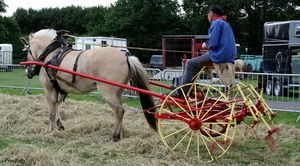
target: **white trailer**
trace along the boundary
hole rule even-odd
[[[77,37],[75,38],[75,42],[74,49],[81,50],[86,50],[100,47],[117,46],[116,48],[124,52],[125,54],[130,55],[130,53],[126,47],[127,47],[127,39],[123,38],[105,37],[97,36],[99,37]]]
[[[0,69],[6,70],[7,72],[11,72],[13,70],[12,59],[13,56],[12,55],[13,49],[12,44],[0,44]]]

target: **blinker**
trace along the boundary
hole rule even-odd
[[[24,50],[20,51],[20,56],[21,58],[25,58],[26,59],[28,51],[27,50],[23,51]]]

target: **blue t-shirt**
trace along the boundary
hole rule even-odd
[[[221,63],[230,62],[234,63],[234,61],[236,57],[236,47],[234,35],[231,26],[225,21],[221,19],[214,20],[216,21],[211,22],[210,28],[208,31],[209,40],[205,43],[209,49],[209,51],[208,55],[210,58],[214,63]]]

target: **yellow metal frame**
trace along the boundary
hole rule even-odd
[[[201,122],[201,130],[192,130],[187,123],[178,120],[164,119],[158,119],[158,130],[163,143],[172,150],[184,151],[185,156],[193,152],[199,159],[207,161],[212,161],[222,156],[227,152],[233,141],[237,132],[245,142],[254,136],[258,139],[256,133],[259,125],[264,124],[271,132],[275,127],[273,121],[274,113],[266,103],[262,96],[262,90],[259,94],[252,85],[247,86],[243,83],[237,81],[230,87],[226,87],[226,89],[218,88],[212,85],[220,84],[221,85],[219,80],[213,81],[208,84],[197,83],[196,81],[199,79],[202,72],[209,68],[213,69],[212,66],[204,66],[194,78],[195,82],[181,86],[172,91],[163,101],[159,111],[159,115],[165,114],[169,114],[173,116],[180,116],[175,113],[178,112],[187,112],[190,118],[198,118]],[[209,118],[203,119],[202,111],[206,111],[206,115],[218,102],[228,102],[227,107],[224,111],[230,112],[230,114],[226,121],[208,121]],[[233,118],[237,112],[236,107],[246,107],[250,114],[244,117],[251,123],[247,123],[243,121],[239,122],[245,127],[237,127],[237,122],[235,118]],[[183,92],[183,88],[187,86],[190,87],[188,93],[183,95],[184,102],[189,109],[184,109],[181,104],[174,100],[175,99],[170,96],[178,90]],[[219,133],[220,137],[213,137],[208,133],[218,133],[218,126],[226,126],[226,131],[223,133]],[[215,101],[209,109],[201,109],[205,106],[203,101],[211,100]],[[203,99],[198,99],[196,95],[192,97],[189,95],[199,93],[199,89],[203,94]],[[260,105],[265,110],[260,110],[255,106],[259,103]],[[176,104],[171,106],[166,103],[171,101]],[[196,114],[191,113],[191,109],[197,109]],[[215,127],[217,129],[213,129],[211,126]],[[218,96],[214,95],[218,92]],[[207,132],[207,134],[203,134],[203,132]],[[215,114],[210,117],[213,118]],[[251,133],[248,135],[245,133]]]

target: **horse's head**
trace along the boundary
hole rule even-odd
[[[26,61],[38,61],[40,56],[44,50],[53,40],[56,36],[56,31],[51,29],[45,29],[29,35],[29,41],[22,37],[20,37],[21,42],[24,44],[24,49],[20,52],[20,56]],[[26,68],[25,72],[27,77],[30,79],[34,77],[35,75],[39,75],[39,72],[40,66],[31,65],[27,65]]]
[[[36,61],[36,57],[35,59],[30,48],[30,44],[29,43],[25,38],[21,37],[20,38],[21,41],[24,45],[24,47],[20,53],[20,57],[23,58],[24,58],[25,61]],[[36,75],[34,71],[35,71],[35,67],[36,67],[35,65],[31,66],[33,65],[27,65],[26,68],[25,72],[26,76],[30,79],[34,77]]]

